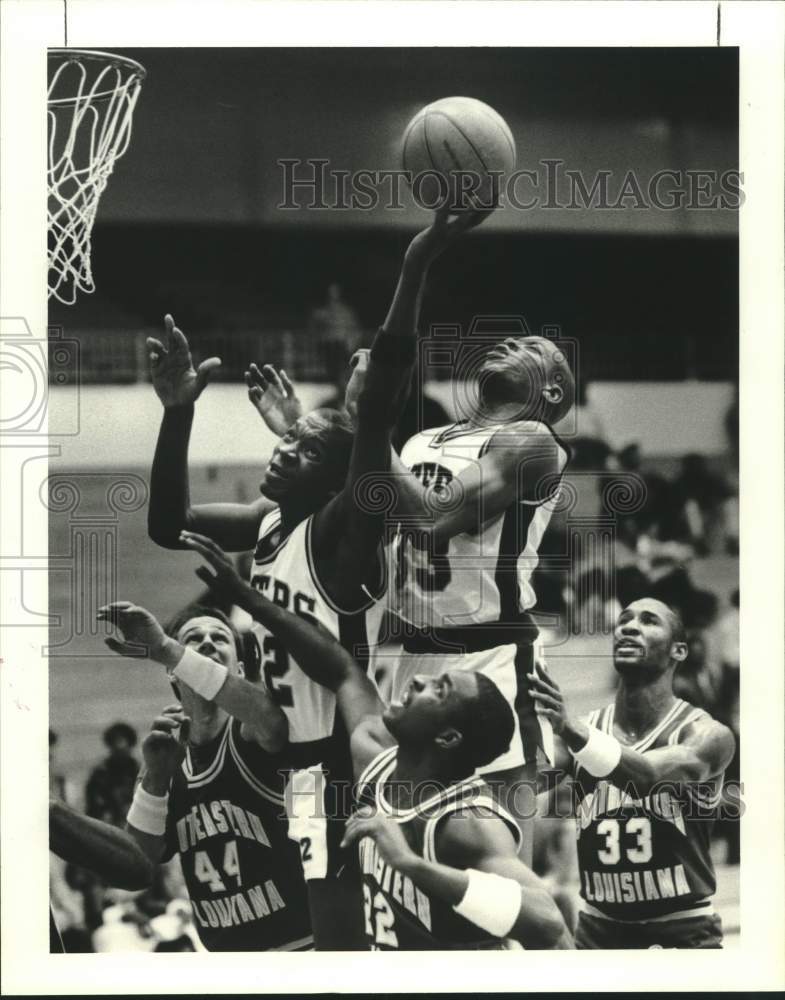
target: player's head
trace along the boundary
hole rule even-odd
[[[316,508],[340,490],[346,478],[353,441],[353,427],[348,413],[327,408],[319,408],[302,416],[291,425],[274,449],[260,486],[262,494],[275,502],[303,504]]]
[[[643,598],[629,604],[618,617],[614,633],[613,657],[616,670],[625,680],[646,682],[674,669],[677,664],[686,658],[688,651],[685,630],[679,614],[662,602],[652,598]]]
[[[484,405],[517,404],[519,411],[517,419],[540,420],[549,424],[555,424],[568,413],[575,399],[575,382],[564,352],[552,340],[537,336],[508,337],[489,350],[482,363],[479,372],[479,391]]]
[[[226,667],[231,674],[238,676],[245,676],[244,654],[245,648],[242,638],[224,613],[218,609],[197,605],[191,605],[178,614],[168,625],[166,631],[169,636],[175,639],[181,644]],[[177,685],[171,684],[179,698],[181,693]]]
[[[423,751],[443,756],[447,770],[458,777],[494,760],[508,749],[514,733],[514,720],[510,706],[496,685],[482,674],[470,671],[449,671],[437,676],[417,675],[410,681],[399,703],[390,704],[383,717],[385,725],[402,746],[422,747]]]

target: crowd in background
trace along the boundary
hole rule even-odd
[[[572,471],[597,477],[590,489],[596,507],[609,474],[633,474],[643,485],[643,500],[632,510],[614,515],[613,559],[610,564],[588,545],[574,549],[569,570],[553,569],[547,554],[564,551],[566,520],[555,515],[541,550],[541,561],[534,579],[540,613],[560,615],[572,634],[608,634],[622,607],[643,596],[656,597],[679,611],[688,632],[689,655],[675,675],[675,692],[739,733],[739,590],[725,594],[695,585],[692,569],[696,561],[713,555],[738,556],[738,485],[735,474],[738,413],[734,406],[726,421],[729,463],[715,466],[700,454],[686,454],[669,474],[648,460],[636,441],[612,449],[585,384],[580,387],[576,408],[578,434],[569,438]],[[124,950],[194,950],[200,948],[177,859],[161,867],[152,888],[139,893],[109,888],[94,875],[51,854],[51,903],[68,952]],[[107,755],[94,766],[82,792],[74,788],[57,763],[57,734],[50,730],[50,794],[113,826],[123,827],[139,771],[136,731],[119,721],[103,732]],[[352,353],[365,342],[353,308],[343,299],[340,285],[331,284],[324,304],[313,310],[308,325],[319,346],[321,363],[336,391],[327,406],[342,406]],[[554,895],[572,926],[577,870],[572,823],[542,817],[535,852],[535,869],[549,881]],[[397,448],[420,429],[449,423],[449,416],[436,400],[412,392],[393,439]],[[725,861],[739,863],[739,823],[719,822],[716,834],[727,843]],[[194,598],[201,604],[233,611],[208,591]],[[738,750],[726,778],[738,780]],[[248,553],[237,558],[241,574],[248,574]],[[558,794],[569,795],[566,784]]]
[[[138,892],[107,886],[97,875],[50,852],[50,904],[67,953],[83,953],[121,951],[192,951],[202,949],[192,922],[188,896],[177,859],[158,867],[152,887]],[[50,797],[61,800],[71,807],[83,809],[87,815],[119,828],[124,828],[140,767],[135,751],[138,738],[133,726],[117,721],[103,732],[103,741],[109,753],[93,767],[83,790],[76,787],[62,771],[57,758],[58,733],[49,729]]]

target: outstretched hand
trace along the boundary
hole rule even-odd
[[[535,702],[536,713],[550,720],[554,734],[560,735],[569,722],[566,708],[560,688],[550,675],[542,662],[538,662],[535,672],[527,674],[526,678],[530,685],[529,692]]]
[[[168,313],[165,317],[165,329],[164,342],[150,336],[146,341],[153,385],[158,396],[165,408],[188,405],[194,403],[205,387],[212,372],[222,365],[218,357],[207,358],[194,370],[190,349],[185,335],[176,326],[172,316]]]
[[[148,657],[156,660],[167,641],[167,637],[162,627],[154,616],[144,608],[128,602],[121,601],[111,603],[100,608],[96,616],[96,620],[110,623],[121,631],[121,639],[111,635],[105,638],[106,645],[114,652],[127,657]]]
[[[407,259],[418,258],[428,264],[443,252],[465,232],[481,224],[493,212],[493,208],[464,210],[459,212],[451,212],[449,200],[436,210],[434,220],[430,226],[415,236],[407,251]]]
[[[283,368],[278,371],[271,365],[263,365],[261,369],[252,362],[245,374],[245,381],[248,388],[248,397],[268,428],[278,437],[283,436],[289,428],[302,414],[302,405],[291,382]]]
[[[231,558],[210,537],[183,530],[180,535],[181,542],[188,548],[202,556],[209,565],[210,569],[204,566],[197,568],[196,574],[212,591],[225,595],[234,603],[244,606],[244,599],[252,588],[240,576]]]

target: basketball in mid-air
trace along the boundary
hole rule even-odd
[[[505,176],[515,170],[516,148],[512,132],[503,118],[490,106],[476,99],[465,97],[450,97],[433,102],[421,110],[409,123],[403,135],[402,148],[403,169],[410,173],[410,181],[415,200],[424,208],[435,209],[448,196],[455,211],[473,208],[495,208]]]

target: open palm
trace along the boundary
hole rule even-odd
[[[260,368],[252,362],[245,374],[245,379],[248,390],[248,398],[262,418],[268,428],[278,437],[283,436],[292,424],[302,415],[302,406],[293,385],[283,370],[278,371],[271,365],[265,365]]]
[[[220,358],[212,357],[203,361],[195,370],[186,336],[175,325],[173,317],[168,313],[165,317],[165,343],[155,338],[147,338],[146,342],[150,364],[153,386],[164,407],[184,406],[194,403],[205,387],[211,373],[221,365]]]

